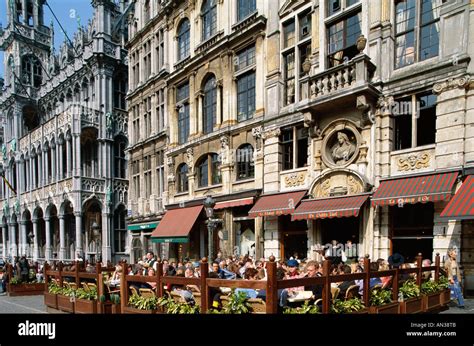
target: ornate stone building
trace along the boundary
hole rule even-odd
[[[161,248],[152,243],[150,237],[151,233],[156,227],[163,213],[163,199],[166,188],[165,167],[165,147],[167,143],[167,137],[168,117],[164,115],[168,112],[166,78],[169,74],[169,54],[170,48],[168,44],[170,37],[167,30],[167,11],[163,1],[144,1],[136,4],[130,15],[129,35],[130,41],[126,44],[129,51],[129,88],[128,92],[129,116],[129,146],[127,150],[129,159],[129,179],[131,186],[131,192],[129,196],[129,210],[128,229],[131,236],[131,261],[139,260],[147,251],[161,252]]]
[[[120,6],[109,0],[92,0],[93,16],[86,27],[80,27],[71,39],[62,44],[59,53],[55,52],[53,27],[44,26],[44,0],[39,0],[7,1],[8,26],[0,32],[0,47],[5,53],[5,86],[0,93],[0,111],[3,127],[1,172],[6,178],[0,185],[1,240],[6,256],[26,255],[35,260],[74,259],[78,253],[90,259],[117,260],[125,254],[127,233],[125,223],[128,195],[125,154],[127,143],[128,122],[125,100],[127,88],[127,63],[123,32],[120,28],[128,2],[120,0]]]
[[[165,204],[167,212],[152,236],[157,241],[171,243],[170,256],[188,256],[196,258],[206,254],[209,240],[215,250],[288,258],[292,256],[318,258],[318,246],[334,241],[358,243],[359,255],[370,254],[372,258],[386,257],[399,251],[410,262],[418,252],[430,259],[437,251],[444,255],[449,246],[458,246],[469,290],[473,288],[473,224],[454,207],[444,210],[473,168],[474,138],[471,104],[472,4],[465,0],[409,1],[388,0],[262,1],[189,0],[163,4],[166,56],[168,60],[166,80],[169,133],[165,170],[167,178]],[[211,195],[217,200],[216,215],[222,222],[210,240],[201,206],[205,195]],[[242,159],[241,150],[252,153],[250,162]]]

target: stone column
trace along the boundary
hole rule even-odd
[[[47,183],[47,149],[43,148],[42,161],[42,186],[45,186]]]
[[[265,160],[267,162],[264,166],[265,184],[264,189],[265,193],[271,192],[275,192],[279,191],[280,177],[279,178],[280,160],[281,160],[279,150],[279,136],[281,132],[279,128],[271,128],[262,133],[262,137],[264,141],[264,148],[263,148]]]
[[[65,178],[63,174],[63,169],[64,165],[62,152],[63,150],[64,140],[62,140],[59,142],[58,149],[58,175],[59,179],[61,179]]]
[[[204,95],[201,91],[199,92],[198,92],[196,96],[197,100],[197,135],[199,136],[203,134],[203,99]]]
[[[79,252],[81,255],[83,251],[82,230],[82,213],[80,212],[74,212],[75,220],[75,225],[76,231],[75,229],[76,243],[76,252]]]
[[[6,242],[7,236],[7,232],[6,225],[4,224],[1,225],[2,231],[2,245],[3,249],[2,254],[2,258],[5,260],[7,256],[7,240]]]
[[[102,263],[105,264],[112,259],[111,242],[110,232],[111,228],[111,214],[109,213],[102,213]]]
[[[37,260],[39,257],[39,246],[38,241],[39,243],[38,225],[38,221],[37,219],[33,219],[32,221],[33,225],[33,236],[34,234],[33,243],[33,261],[37,261]]]
[[[222,114],[221,110],[222,100],[222,81],[218,80],[216,84],[216,95],[217,99],[216,104],[216,122],[214,126],[215,130],[219,128],[222,122]]]
[[[28,156],[24,163],[25,165],[26,176],[25,177],[25,192],[29,190],[31,190],[31,185],[30,166],[31,158],[32,157]]]
[[[47,261],[51,261],[52,259],[52,245],[51,232],[51,228],[50,217],[44,217],[45,225],[46,236],[45,243],[45,260]]]
[[[16,241],[16,228],[17,224],[15,223],[8,223],[10,234],[9,240],[10,238],[10,253],[12,257],[18,256],[18,247]]]
[[[19,254],[20,256],[25,255],[27,255],[27,222],[25,221],[20,221],[20,225],[21,225],[19,241],[20,241],[19,248]]]
[[[73,150],[74,154],[73,161],[73,168],[74,176],[80,176],[81,174],[81,162],[80,164],[81,157],[80,138],[80,134],[74,134],[74,145]]]
[[[196,74],[192,73],[189,78],[189,104],[190,118],[189,123],[190,121],[189,137],[193,137],[197,132],[197,113],[195,107],[196,104],[195,99],[192,95],[195,89],[195,75]]]
[[[70,134],[67,134],[66,137],[66,160],[67,170],[66,168],[67,173],[67,177],[69,177],[71,176],[72,168],[72,150],[71,145],[72,147],[71,138]],[[60,164],[62,165],[65,163],[63,162]],[[62,156],[62,151],[61,153],[61,158]]]
[[[65,224],[65,219],[64,215],[61,215],[57,218],[59,218],[60,238],[60,246],[59,259],[61,260],[65,260],[66,258],[66,243]]]
[[[34,175],[33,169],[35,165],[36,155],[34,156],[30,156],[29,174],[30,176],[30,190],[32,190],[36,188],[35,173]]]

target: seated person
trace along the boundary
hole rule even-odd
[[[122,266],[120,265],[116,265],[115,268],[115,270],[110,279],[108,282],[110,286],[114,287],[115,286],[120,285],[121,276],[122,272]]]
[[[321,269],[322,271],[322,269],[319,263],[314,261],[309,261],[306,267],[306,273],[307,273],[306,277],[318,277],[322,276]],[[312,299],[316,300],[322,298],[323,285],[313,285],[309,286],[305,286],[304,289],[306,291],[312,291],[313,293]]]
[[[350,286],[355,285],[355,281],[354,280],[350,280],[348,281],[344,281],[339,284],[338,287],[340,289],[339,296],[340,297],[344,298],[347,290]],[[342,269],[342,273],[340,274],[351,274],[351,267],[348,265],[344,265]]]
[[[258,270],[257,270],[253,268],[247,268],[245,271],[244,275],[244,279],[247,280],[259,280],[258,277]],[[255,289],[243,288],[237,288],[234,294],[239,294],[237,293],[241,292],[245,293],[246,297],[249,298],[257,298],[257,292]]]

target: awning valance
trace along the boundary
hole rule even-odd
[[[358,216],[360,209],[369,196],[367,193],[363,195],[343,196],[339,197],[323,198],[302,201],[301,203],[292,215],[292,220],[315,219],[349,217]]]
[[[178,241],[178,238],[187,238],[189,233],[199,216],[204,206],[202,205],[192,207],[180,208],[167,211],[157,227],[153,232],[151,236],[153,242],[182,242],[184,240]]]
[[[378,205],[382,206],[391,205],[396,205],[400,203],[406,204],[410,204],[432,202],[442,200],[447,200],[451,197],[453,187],[459,172],[450,172],[448,173],[438,173],[434,174],[408,177],[386,180],[381,182],[379,187],[375,192],[371,199],[374,206]]]
[[[249,217],[268,216],[275,216],[291,214],[295,209],[298,204],[305,195],[307,191],[303,191],[291,192],[277,194],[265,195],[261,196],[257,201],[254,206],[249,212]]]
[[[465,180],[462,185],[456,193],[452,199],[441,213],[440,217],[444,218],[448,218],[453,220],[474,219],[474,175],[469,175]]]
[[[151,230],[156,228],[158,224],[158,222],[148,222],[150,223],[132,224],[128,225],[128,230],[131,231],[132,231]]]
[[[216,203],[215,207],[214,208],[215,210],[229,208],[237,207],[241,206],[250,205],[254,203],[254,198],[252,197],[247,197],[249,198],[244,198],[227,201],[220,202]]]

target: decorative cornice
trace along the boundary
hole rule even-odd
[[[268,129],[263,131],[262,136],[263,139],[265,140],[270,138],[277,137],[281,134],[281,132],[280,128],[271,128],[273,129]]]

